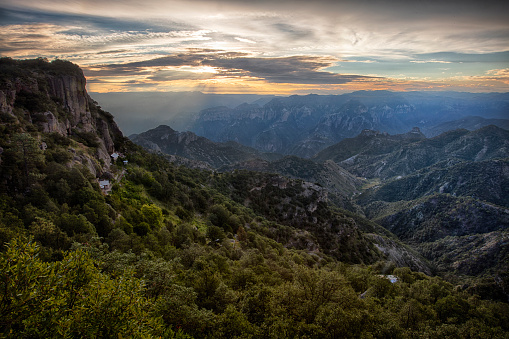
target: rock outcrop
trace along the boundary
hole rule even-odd
[[[41,132],[50,133],[57,133],[63,136],[76,136],[85,135],[97,139],[94,143],[96,159],[103,163],[103,170],[108,170],[110,163],[110,156],[115,150],[115,140],[122,138],[122,134],[109,113],[102,110],[86,91],[86,80],[81,69],[76,65],[66,61],[56,60],[50,63],[43,59],[17,61],[4,57],[0,62],[3,74],[0,79],[0,114],[10,119],[25,120],[37,126]],[[85,161],[85,165],[95,174],[97,169],[91,168],[90,161]]]

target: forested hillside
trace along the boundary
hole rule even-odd
[[[327,189],[317,184],[280,175],[240,170],[226,173],[176,166],[159,155],[149,153],[122,136],[112,117],[87,95],[82,71],[75,65],[58,59],[50,63],[42,59],[19,61],[3,58],[0,63],[0,336],[26,338],[71,337],[263,338],[424,337],[505,337],[509,331],[509,305],[497,295],[487,295],[482,285],[456,286],[437,276],[426,259],[404,244],[392,233],[359,215],[336,208],[328,198]]]

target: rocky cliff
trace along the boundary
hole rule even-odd
[[[217,107],[202,111],[193,128],[196,133],[215,141],[224,141],[233,140],[263,151],[297,155],[303,157],[310,157],[323,148],[348,137],[353,137],[365,129],[378,129],[391,132],[411,128],[401,120],[412,113],[416,109],[398,95],[389,92],[365,94],[364,91],[341,96],[320,96],[316,95],[298,96],[291,96],[287,98],[277,98],[262,106],[245,104],[232,109],[224,107]]]
[[[109,113],[102,110],[86,91],[86,80],[81,70],[78,66],[66,61],[56,60],[49,62],[43,59],[27,60],[14,60],[3,57],[0,61],[0,114],[3,121],[16,124],[22,128],[32,128],[36,126],[40,132],[53,133],[74,138],[82,143],[95,149],[94,156],[103,167],[92,166],[90,159],[78,158],[73,160],[84,163],[94,174],[109,169],[110,161],[110,156],[115,150],[115,145],[123,138],[122,134]]]
[[[444,93],[372,91],[359,91],[341,95],[318,95],[292,96],[284,98],[275,98],[262,106],[244,104],[235,108],[217,107],[201,111],[191,128],[192,131],[211,140],[222,142],[232,140],[259,150],[303,157],[311,157],[321,150],[346,138],[354,137],[366,129],[395,134],[403,133],[416,126],[425,131],[432,131],[433,126],[471,115],[488,118],[491,122],[501,127],[509,111],[509,95],[505,94],[500,95],[444,92]],[[445,125],[449,129],[459,128],[454,124]]]

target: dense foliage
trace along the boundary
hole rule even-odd
[[[237,203],[247,197],[245,189],[250,183],[282,179],[266,175],[243,172],[221,174],[175,167],[156,156],[147,154],[133,147],[128,155],[127,175],[105,197],[83,167],[68,168],[46,158],[32,168],[42,174],[27,187],[22,179],[5,187],[17,198],[2,195],[2,239],[7,243],[1,256],[1,290],[10,292],[3,293],[1,303],[2,333],[24,337],[43,337],[59,335],[90,336],[192,336],[198,338],[266,337],[279,338],[303,337],[330,338],[369,336],[379,337],[442,336],[503,336],[509,329],[508,304],[483,300],[460,290],[439,278],[380,263],[369,266],[345,264],[330,256],[300,247],[296,241],[285,241],[286,237],[310,239],[301,233],[302,228],[281,215],[262,208],[282,206],[261,203],[269,196],[250,196],[252,203],[247,206]],[[393,284],[380,273],[392,273],[400,279]],[[295,185],[294,199],[299,199],[300,185]],[[316,217],[329,220],[330,215],[321,215],[318,207]],[[299,211],[299,202],[294,202],[287,206]],[[18,237],[24,234],[33,236],[31,242]],[[275,199],[280,195],[273,192],[269,195]]]
[[[100,135],[79,130],[66,136],[58,133],[44,133],[33,120],[30,105],[25,102],[0,127],[0,337],[36,338],[63,337],[273,338],[416,337],[507,337],[509,332],[509,304],[478,297],[479,290],[457,287],[438,277],[431,277],[387,261],[365,232],[377,233],[377,226],[359,216],[330,207],[320,186],[275,175],[241,171],[221,173],[175,166],[159,156],[147,152],[123,138],[114,141],[123,154],[108,167],[96,157],[96,143]],[[101,190],[91,168],[112,182],[111,190]],[[51,98],[41,97],[42,104],[60,105]],[[97,106],[91,105],[91,110],[100,111]],[[392,235],[380,232],[379,237]]]

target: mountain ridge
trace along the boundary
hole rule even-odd
[[[238,162],[258,159],[265,160],[276,159],[280,156],[272,154],[265,154],[254,149],[232,141],[221,143],[213,142],[206,138],[199,136],[192,132],[179,132],[166,125],[160,125],[160,126],[142,133],[129,136],[132,141],[149,150],[183,157],[208,164],[212,168],[218,168],[222,166],[227,166]]]
[[[319,153],[314,157],[315,161],[333,160],[341,166],[358,176],[371,178],[378,177],[385,179],[412,174],[423,168],[435,165],[441,162],[445,165],[462,161],[480,161],[486,159],[503,158],[509,156],[509,131],[490,125],[476,131],[460,130],[449,131],[433,138],[422,137],[417,139],[405,138],[401,135],[392,136],[375,133],[368,137],[361,135],[352,139],[347,139]]]
[[[505,118],[509,109],[509,96],[502,94],[497,95],[491,94],[470,95],[463,93],[437,93],[374,91],[360,91],[341,95],[311,95],[276,98],[261,106],[240,105],[235,108],[215,107],[201,111],[190,129],[199,135],[206,137],[214,141],[222,141],[233,140],[260,150],[304,157],[310,157],[319,151],[346,138],[354,137],[365,129],[378,130],[393,134],[402,133],[416,126],[424,130],[453,119],[460,119],[469,115],[476,115],[488,118]]]

